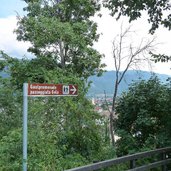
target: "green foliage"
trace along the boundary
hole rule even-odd
[[[2,95],[0,99],[1,110],[1,126],[2,130],[0,144],[2,153],[0,155],[1,161],[0,170],[6,168],[9,170],[20,170],[22,161],[22,149],[18,147],[22,147],[22,132],[20,131],[22,126],[22,86],[23,82],[55,83],[72,84],[77,84],[79,88],[78,92],[79,96],[77,97],[63,97],[33,98],[29,98],[29,109],[28,128],[29,132],[28,141],[28,169],[33,170],[61,170],[90,163],[94,160],[100,160],[104,159],[104,156],[109,157],[108,153],[109,149],[108,144],[104,144],[104,136],[102,131],[103,121],[101,117],[96,113],[95,113],[92,105],[85,97],[87,90],[84,79],[79,77],[75,72],[75,75],[71,69],[69,72],[58,67],[54,69],[47,66],[51,63],[45,60],[43,61],[39,58],[30,60],[26,59],[19,60],[5,55],[3,61],[7,64],[3,71],[7,70],[11,75],[5,79],[1,79],[1,84],[0,91]],[[8,156],[5,159],[4,156]]]
[[[21,129],[15,129],[8,131],[6,128],[6,135],[3,136],[0,140],[0,170],[5,170],[9,171],[20,170],[22,163],[21,159],[22,151],[22,140],[21,142],[22,133]]]
[[[109,150],[104,143],[102,132],[101,133],[102,127],[98,122],[102,119],[99,115],[93,111],[93,107],[87,99],[85,99],[83,91],[81,93],[81,83],[78,97],[61,97],[55,98],[51,97],[47,98],[29,98],[29,109],[28,128],[29,132],[28,141],[28,169],[33,170],[61,170],[90,163],[94,160],[102,160],[103,156],[110,157],[107,155]],[[0,142],[1,151],[0,156],[0,170],[6,169],[9,170],[20,170],[21,166],[22,150],[22,134],[21,130],[22,124],[21,112],[22,113],[21,105],[17,105],[18,110],[14,111],[10,116],[6,110],[1,113],[3,117],[1,119],[2,130]],[[1,108],[3,107],[10,108],[9,104],[1,103]],[[15,98],[20,98],[21,93],[18,97],[17,93]],[[9,96],[13,98],[13,95]]]
[[[22,120],[21,119],[21,103],[20,92],[14,90],[11,86],[9,82],[9,80],[5,79],[6,80],[0,79],[1,84],[0,85],[0,92],[1,96],[0,97],[0,111],[1,115],[0,120],[0,138],[1,138],[9,131],[14,129],[12,128],[19,128],[21,125]],[[18,94],[19,98],[16,98],[16,97]],[[16,121],[17,119],[17,123]]]
[[[171,56],[170,56],[163,54],[157,54],[151,53],[151,55],[153,58],[154,62],[166,62],[171,61]]]
[[[67,70],[71,70],[71,69],[81,77],[87,78],[91,75],[101,72],[101,70],[104,66],[104,64],[99,64],[102,57],[96,50],[92,48],[93,42],[98,40],[99,35],[96,33],[97,29],[97,24],[90,20],[89,18],[95,14],[100,8],[98,1],[89,1],[85,0],[75,1],[66,0],[58,2],[55,2],[51,0],[45,0],[43,1],[27,1],[28,6],[24,9],[27,11],[27,16],[22,18],[18,17],[18,27],[15,32],[17,33],[17,39],[20,41],[27,41],[31,42],[32,46],[28,50],[43,60],[46,58],[49,58],[45,60],[51,61],[50,64]]]
[[[28,170],[43,171],[59,170],[59,171],[93,162],[94,159],[98,161],[115,155],[115,151],[110,149],[109,145],[105,144],[103,128],[103,119],[94,110],[93,106],[85,97],[88,90],[86,83],[89,76],[95,74],[100,74],[104,65],[100,65],[101,56],[96,50],[92,48],[94,41],[97,41],[99,36],[96,32],[98,25],[89,19],[100,7],[98,1],[77,0],[65,0],[61,1],[43,0],[26,0],[27,6],[24,10],[27,10],[27,15],[22,18],[18,17],[18,27],[15,32],[17,33],[17,39],[21,41],[30,41],[31,47],[27,50],[33,53],[35,57],[31,59],[26,58],[22,59],[13,58],[1,51],[0,56],[1,57],[0,70],[4,72],[8,72],[9,77],[0,80],[0,92],[3,96],[0,97],[1,130],[0,137],[0,170],[21,170],[22,158],[22,87],[24,82],[37,83],[74,84],[78,84],[78,97],[59,97],[29,98],[28,127]],[[110,150],[110,155],[107,154]]]
[[[121,138],[117,141],[118,151],[117,151],[119,155],[123,155],[129,153],[133,153],[137,151],[140,151],[147,148],[150,149],[167,146],[171,143],[170,138],[170,127],[169,129],[170,121],[170,111],[169,107],[170,103],[170,91],[169,87],[161,84],[157,78],[152,78],[147,81],[140,81],[139,83],[135,83],[130,87],[128,92],[123,94],[121,98],[119,98],[117,106],[116,111],[118,115],[117,126],[117,133]]]
[[[166,15],[163,14],[167,13],[170,9],[171,8],[169,0],[151,0],[153,1],[145,0],[134,0],[130,1],[124,0],[123,1],[113,0],[106,1],[104,0],[104,5],[110,9],[112,14],[113,15],[118,14],[117,19],[119,19],[122,15],[124,16],[128,16],[130,22],[139,18],[142,16],[143,11],[146,11],[148,15],[149,16],[148,21],[152,25],[150,31],[151,34],[153,34],[157,28],[161,25],[162,25],[170,30],[171,28],[171,16],[170,14]]]
[[[53,63],[50,59],[46,57],[30,59],[21,59],[13,58],[7,55],[2,52],[2,57],[3,61],[5,64],[6,68],[3,69],[4,72],[8,72],[10,76],[9,81],[10,79],[10,83],[14,90],[19,90],[21,91],[23,83],[25,82],[36,83],[54,83],[73,84],[77,84],[81,87],[80,92],[80,94],[83,90],[83,95],[87,91],[84,85],[84,78],[79,78],[79,74],[74,72],[75,71],[71,69],[66,70],[62,69]]]
[[[168,0],[130,0],[132,1],[124,0],[119,0],[121,1],[115,0],[110,0],[108,1],[104,0],[103,3],[105,7],[109,8],[110,12],[111,10],[111,14],[113,17],[116,13],[117,14],[117,18],[118,20],[121,16],[125,16],[129,17],[129,20],[130,22],[136,20],[141,17],[142,17],[142,13],[143,15],[145,10],[148,16],[148,21],[151,25],[151,27],[149,31],[152,34],[154,34],[156,29],[160,28],[159,27],[159,26],[163,26],[169,30],[171,30],[171,15],[169,12],[171,8],[170,1]],[[152,57],[154,57],[154,61],[157,62],[166,62],[171,60],[171,57],[167,55],[163,54],[155,54],[151,53]]]
[[[29,99],[29,115],[28,126],[29,130],[28,143],[28,169],[37,171],[42,170],[62,170],[92,162],[94,158],[100,161],[103,156],[101,150],[104,144],[103,137],[101,130],[101,118],[98,114],[94,112],[93,107],[89,101],[84,97],[88,89],[85,84],[88,77],[94,74],[100,74],[103,66],[99,63],[102,57],[96,50],[92,48],[93,42],[98,40],[99,35],[96,33],[97,25],[89,19],[100,7],[98,2],[85,0],[75,1],[66,0],[58,2],[50,1],[34,1],[25,1],[29,5],[23,10],[27,10],[27,15],[22,18],[18,17],[18,27],[16,31],[18,41],[27,41],[31,42],[31,47],[27,50],[34,54],[36,58],[30,59],[21,59],[13,58],[1,51],[1,62],[0,67],[1,71],[8,72],[10,76],[6,80],[2,79],[0,90],[3,95],[0,99],[1,101],[1,108],[2,118],[1,116],[2,130],[0,144],[2,153],[0,155],[1,161],[0,170],[6,169],[9,170],[20,170],[21,166],[21,149],[16,148],[15,143],[21,147],[21,134],[17,138],[18,132],[16,131],[22,127],[22,105],[21,101],[22,93],[22,86],[24,82],[37,83],[50,83],[77,84],[79,88],[78,93],[79,97],[37,98]],[[107,151],[103,149],[103,154]]]

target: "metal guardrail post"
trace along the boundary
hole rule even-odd
[[[132,169],[136,167],[136,160],[130,160],[130,169]]]
[[[161,166],[162,171],[167,171],[167,165],[165,164]],[[164,152],[162,153],[161,154],[161,159],[164,160],[166,159],[166,153]]]

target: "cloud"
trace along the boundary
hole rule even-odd
[[[25,55],[28,57],[32,57],[32,54],[28,53],[27,50],[31,43],[27,42],[20,42],[16,40],[16,36],[14,32],[13,32],[17,27],[17,20],[15,16],[9,16],[5,18],[0,18],[0,50],[2,50],[9,55],[14,57],[21,58]],[[103,11],[104,14],[102,18],[95,19],[99,26],[99,30],[98,28],[99,33],[102,33],[98,43],[95,44],[95,47],[98,51],[106,56],[103,60],[103,62],[107,64],[107,70],[114,70],[113,59],[111,55],[111,50],[112,46],[111,43],[116,34],[118,34],[120,30],[120,26],[121,22],[117,22],[107,14]],[[164,53],[168,55],[171,55],[170,50],[171,38],[170,40],[171,34],[171,30],[170,32],[165,29],[162,28],[156,32],[159,42],[160,42],[164,43],[160,45],[157,51],[159,53]],[[167,74],[171,75],[170,69],[171,65],[171,61],[170,63],[160,63],[154,64],[154,66],[153,71],[159,73]],[[141,31],[141,35],[147,35],[147,34],[149,27],[142,22],[142,20],[137,21],[139,22],[134,23],[134,26],[135,30],[140,30],[142,26],[142,28],[146,28],[145,31]],[[141,23],[143,23],[143,27],[142,25]],[[147,70],[149,69],[145,69],[143,70]]]
[[[14,29],[18,28],[17,27],[17,20],[15,16],[10,16],[6,18],[0,18],[0,26],[1,24],[0,31],[0,50],[2,50],[9,55],[14,57],[21,58],[25,55],[27,56],[31,56],[30,55],[27,51],[27,47],[28,48],[30,44],[29,43],[21,42],[17,41],[16,36],[15,32],[14,34]]]
[[[121,25],[123,25],[123,30],[129,26],[130,24],[127,17],[121,17],[121,19],[117,21],[116,20],[115,18],[110,16],[108,10],[103,8],[101,12],[103,14],[101,18],[97,17],[92,18],[98,25],[98,32],[101,34],[98,42],[96,42],[94,46],[100,53],[105,55],[105,57],[102,61],[102,62],[107,64],[106,70],[113,70],[115,69],[114,64],[114,60],[112,56],[112,42],[114,39],[120,32]],[[147,15],[144,15],[143,18],[137,20],[131,23],[131,30],[136,32],[135,33],[130,41],[132,41],[135,46],[139,45],[141,41],[142,38],[149,39],[151,40],[153,36],[149,34],[148,33],[149,30],[151,26],[148,22],[147,19]],[[156,43],[160,43],[156,46],[156,53],[171,55],[170,49],[171,41],[170,36],[171,38],[171,31],[169,31],[165,28],[159,28],[156,32],[155,36],[157,37],[156,42]],[[167,62],[169,63],[152,63],[153,68],[152,69],[153,72],[166,74],[171,75],[170,66],[171,68],[171,62]],[[147,66],[143,65],[141,69],[147,71],[152,70]],[[122,66],[121,69],[123,69]],[[124,42],[127,43],[129,42]]]

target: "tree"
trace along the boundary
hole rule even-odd
[[[0,82],[0,95],[1,93],[0,102],[0,112],[1,116],[0,121],[1,124],[0,125],[1,132],[0,133],[0,139],[4,136],[5,136],[7,132],[14,129],[15,128],[20,128],[22,120],[21,119],[21,98],[19,98],[19,100],[16,96],[20,96],[21,96],[21,93],[18,91],[16,91],[11,87],[10,82],[8,79],[2,79],[1,77]],[[17,95],[15,96],[14,95],[15,93]]]
[[[152,40],[144,41],[143,38],[139,44],[135,46],[132,41],[129,45],[129,38],[131,31],[131,27],[126,28],[128,29],[123,30],[121,26],[121,32],[118,36],[117,35],[113,41],[113,46],[112,53],[114,61],[114,65],[116,73],[116,77],[114,85],[114,92],[113,96],[112,109],[108,111],[110,111],[110,133],[112,141],[113,146],[115,145],[114,132],[115,132],[114,120],[116,120],[115,110],[117,94],[118,94],[118,89],[122,80],[123,80],[126,73],[130,68],[135,68],[135,67],[139,68],[142,64],[145,65],[145,63],[149,63],[150,61],[148,58],[148,54],[153,50],[154,46],[154,37]]]
[[[77,84],[79,88],[79,97],[62,97],[55,98],[51,97],[47,98],[29,98],[29,113],[28,126],[29,130],[28,139],[29,144],[28,149],[28,168],[31,170],[63,170],[69,168],[74,167],[92,162],[94,160],[100,160],[106,156],[108,147],[104,142],[102,129],[103,125],[101,117],[93,109],[93,107],[89,101],[85,98],[86,90],[84,80],[80,79],[76,74],[64,72],[62,69],[51,69],[44,67],[45,60],[40,63],[35,59],[31,60],[23,59],[21,60],[9,57],[7,54],[2,53],[4,61],[1,61],[3,71],[7,70],[10,75],[6,79],[2,78],[0,84],[1,84],[0,91],[3,96],[0,98],[1,128],[2,131],[0,135],[0,170],[4,170],[6,168],[9,170],[13,169],[20,170],[22,163],[21,159],[22,153],[22,133],[21,129],[22,125],[22,86],[23,82],[41,82],[52,83]]]
[[[102,123],[98,124],[101,118],[98,114],[94,112],[93,107],[89,101],[85,97],[87,90],[85,83],[89,75],[97,74],[101,72],[102,66],[100,63],[101,56],[97,51],[92,48],[93,42],[98,40],[98,36],[96,33],[97,25],[88,18],[100,9],[97,1],[79,0],[81,1],[71,0],[56,1],[48,0],[28,0],[25,2],[29,5],[25,8],[27,15],[22,18],[19,17],[18,26],[16,30],[18,40],[31,42],[31,46],[28,50],[36,56],[31,59],[21,59],[13,58],[1,51],[1,58],[0,69],[3,70],[7,69],[9,75],[7,83],[9,84],[7,90],[12,90],[12,94],[9,98],[13,95],[16,99],[11,105],[16,105],[16,100],[21,100],[22,84],[26,82],[77,84],[79,88],[79,96],[74,98],[66,97],[60,98],[29,99],[29,120],[28,125],[29,129],[28,162],[28,166],[29,170],[61,170],[89,163],[94,159],[101,160],[108,149],[104,143],[103,138],[104,136],[101,131]],[[0,140],[1,151],[0,154],[0,170],[4,170],[4,168],[20,170],[21,164],[21,143],[21,115],[18,114],[18,111],[22,112],[21,105],[18,105],[12,115],[14,117],[16,125],[10,128],[3,130],[2,138]],[[14,122],[11,118],[10,112],[4,112],[4,118],[2,128],[7,122],[9,126]],[[1,103],[1,109],[10,107],[9,103]],[[1,83],[3,89],[6,85]],[[6,98],[4,102],[9,101]]]
[[[117,14],[117,19],[118,19],[122,16],[128,16],[130,22],[139,18],[142,17],[143,12],[146,11],[148,16],[149,16],[148,21],[152,25],[150,31],[151,34],[153,34],[157,28],[161,25],[162,25],[170,30],[171,28],[171,16],[169,12],[171,8],[171,5],[169,0],[151,0],[153,1],[145,0],[135,0],[129,1],[125,0],[121,1],[115,0],[110,0],[108,1],[104,0],[103,2],[105,6],[109,8],[111,10],[111,14],[113,15]]]
[[[149,18],[148,17],[148,21],[151,25],[151,29],[148,31],[152,34],[154,34],[156,29],[160,28],[159,27],[159,26],[163,26],[169,29],[170,31],[171,27],[171,16],[170,12],[169,12],[171,8],[171,4],[169,0],[150,0],[152,1],[146,0],[133,0],[129,1],[125,0],[121,1],[115,0],[108,0],[110,1],[103,0],[103,3],[105,7],[109,8],[110,11],[112,16],[117,15],[117,21],[121,16],[125,16],[129,17],[129,20],[130,22],[136,20],[144,15],[144,10],[147,14]],[[171,60],[171,56],[170,56],[163,54],[157,54],[151,53],[151,55],[154,59],[155,62],[166,62]]]
[[[160,25],[165,27],[169,29],[170,31],[171,27],[171,19],[170,21],[171,16],[169,12],[171,5],[169,0],[161,0],[155,1],[157,0],[152,1],[144,0],[145,1],[137,0],[129,1],[125,0],[121,1],[115,0],[108,0],[110,1],[103,0],[103,5],[108,8],[111,12],[111,14],[112,16],[117,15],[117,19],[118,19],[122,16],[126,16],[130,18],[129,19],[130,22],[135,20],[141,17],[144,13],[144,11],[147,12],[148,17],[148,22],[151,23],[151,29],[148,31],[152,34],[154,34],[155,31]],[[166,62],[170,60],[171,60],[171,57],[164,54],[155,54],[151,52],[150,53],[152,57],[153,57],[155,62]]]
[[[27,11],[27,15],[22,18],[18,16],[18,28],[16,29],[17,39],[20,41],[28,41],[31,43],[31,47],[27,50],[34,54],[37,58],[41,58],[43,59],[48,58],[52,67],[58,67],[71,72],[79,74],[80,77],[88,78],[91,75],[99,73],[104,65],[99,64],[102,57],[96,50],[92,48],[94,41],[97,41],[99,36],[96,32],[97,28],[97,24],[89,19],[92,16],[97,12],[100,8],[98,1],[92,1],[82,0],[80,1],[72,0],[55,1],[51,0],[31,1],[33,0],[25,2],[29,5],[23,9]]]
[[[159,80],[155,77],[153,77],[147,81],[142,80],[136,83],[134,83],[130,86],[129,91],[124,93],[118,100],[116,110],[118,118],[116,123],[117,127],[117,132],[121,138],[117,142],[117,148],[118,148],[117,152],[119,155],[123,155],[147,149],[153,149],[167,146],[171,144],[170,138],[171,134],[170,133],[170,129],[168,126],[170,123],[170,109],[168,108],[170,103],[170,89],[168,86],[161,84]]]

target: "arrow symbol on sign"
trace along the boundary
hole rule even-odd
[[[73,84],[72,87],[70,90],[72,93],[72,94],[76,94],[75,93],[77,90]]]

